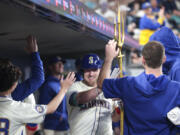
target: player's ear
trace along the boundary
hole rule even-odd
[[[162,63],[165,63],[166,61],[166,56],[164,54]]]
[[[142,62],[143,66],[145,66],[145,62],[146,63],[143,55],[142,57]]]

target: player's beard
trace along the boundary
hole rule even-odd
[[[96,87],[97,85],[97,78],[92,80],[88,79],[87,80],[85,79],[82,81],[87,85],[91,87]]]

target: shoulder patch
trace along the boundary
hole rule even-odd
[[[36,104],[35,109],[38,113],[43,113],[44,111],[44,110],[43,106],[39,105],[37,105]]]

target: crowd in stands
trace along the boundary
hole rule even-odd
[[[180,37],[180,1],[178,0],[127,0],[125,1],[121,0],[119,2],[120,4],[120,8],[121,10],[126,12],[126,21],[127,31],[134,39],[139,40],[140,36],[141,27],[140,24],[140,20],[145,14],[143,4],[147,2],[151,5],[152,13],[151,15],[155,18],[157,19],[161,13],[162,14],[164,15],[164,20],[163,25],[164,25],[172,29],[175,34],[179,37]],[[117,10],[118,0],[79,0],[82,2],[88,7],[92,9],[97,13],[101,15],[106,18],[113,23],[113,21],[117,13]],[[164,11],[161,11],[161,9],[164,9]],[[162,13],[159,12],[164,12]]]
[[[105,18],[106,18],[112,23],[114,23],[114,18],[117,17],[117,13],[118,5],[120,5],[120,10],[125,13],[126,23],[126,31],[130,36],[131,34],[132,38],[138,41],[140,45],[144,45],[148,42],[150,37],[155,31],[159,29],[163,26],[166,26],[172,29],[172,30],[176,35],[176,36],[180,38],[180,0],[125,0],[127,1],[119,0],[79,0],[82,2],[88,7],[92,9],[98,14],[99,14]],[[141,58],[140,51],[136,50],[137,49],[132,49],[131,52],[131,60],[132,64],[139,65],[141,65]]]

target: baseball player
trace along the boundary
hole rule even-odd
[[[161,42],[165,49],[166,61],[163,65],[163,73],[167,75],[170,79],[175,81],[180,82],[180,47],[178,41],[178,39],[171,29],[167,27],[163,27],[157,31],[151,36],[150,41],[156,41]],[[175,115],[174,114],[175,113],[170,113],[168,114],[173,114],[173,121],[178,115],[179,117],[179,114]],[[180,133],[180,129],[179,128],[177,132]],[[170,116],[171,116],[171,115],[167,115]],[[174,110],[176,110],[175,108]],[[172,112],[174,112],[173,110]]]
[[[64,72],[64,66],[65,60],[63,59],[59,56],[54,56],[49,59],[48,60],[47,72],[48,72],[46,79],[44,83],[41,87],[39,91],[39,104],[47,104],[58,94],[61,87],[59,82],[63,72]],[[42,126],[43,128],[44,135],[69,135],[69,130],[68,117],[66,103],[66,98],[65,96],[63,100],[55,112],[51,114],[46,115],[45,119]]]
[[[1,64],[0,67],[0,118],[0,134],[7,135],[19,135],[24,133],[18,133],[18,129],[23,127],[25,123],[41,123],[44,119],[45,114],[53,113],[57,108],[61,102],[67,90],[72,84],[75,80],[74,76],[76,75],[73,73],[69,73],[64,81],[62,76],[61,81],[61,90],[55,98],[47,105],[35,105],[21,102],[15,101],[10,97],[10,95],[15,89],[18,83],[19,78],[20,80],[21,73],[20,69],[15,66],[11,63],[6,62],[8,63]]]
[[[81,67],[83,70],[83,79],[82,81],[78,81],[73,84],[68,91],[67,96],[67,102],[68,116],[69,116],[68,120],[70,125],[70,131],[71,135],[112,135],[112,120],[111,116],[112,108],[112,100],[105,99],[103,93],[100,93],[98,88],[97,90],[97,84],[96,82],[99,75],[100,69],[102,65],[101,63],[102,63],[99,57],[95,54],[88,54],[83,57]]]
[[[32,62],[31,67],[31,77],[24,81],[18,84],[18,85],[11,95],[14,100],[19,101],[23,101],[27,96],[31,97],[33,96],[28,96],[32,93],[39,88],[44,81],[44,76],[43,65],[39,55],[37,41],[36,43],[36,38],[30,35],[31,36],[28,36],[26,40],[27,40],[27,44],[25,48],[26,51],[30,54]],[[37,128],[38,126],[34,124],[29,124],[26,126],[28,130],[28,133],[30,133],[34,132]],[[5,62],[12,63],[9,61],[4,61],[4,59],[0,59],[0,64],[3,64]]]

